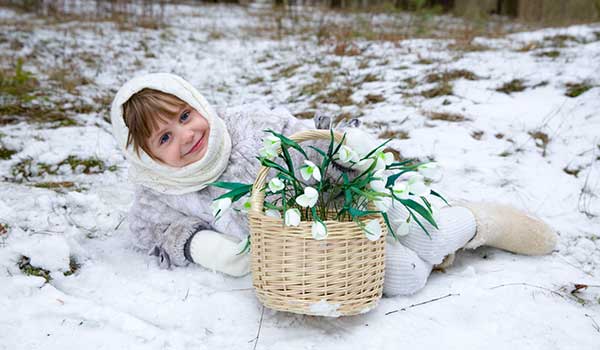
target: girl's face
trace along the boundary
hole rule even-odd
[[[208,122],[199,112],[187,105],[183,109],[178,112],[176,117],[171,119],[167,122],[161,122],[159,128],[152,135],[148,141],[148,146],[153,154],[160,160],[167,165],[174,167],[183,167],[202,159],[205,154],[207,149],[210,130]]]

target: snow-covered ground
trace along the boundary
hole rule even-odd
[[[281,349],[429,349],[435,346],[447,349],[596,349],[600,347],[600,81],[600,24],[477,38],[462,45],[451,39],[410,39],[392,42],[350,38],[347,42],[327,38],[318,44],[319,14],[304,30],[273,36],[277,21],[238,7],[173,7],[166,7],[167,29],[123,28],[113,22],[74,20],[62,23],[0,8],[0,70],[11,73],[19,56],[40,85],[33,91],[42,122],[33,122],[26,112],[0,115],[0,151],[16,151],[0,160],[0,349]],[[445,167],[445,176],[437,188],[448,197],[509,203],[546,220],[561,236],[556,252],[546,257],[523,257],[490,248],[461,253],[448,271],[433,273],[425,289],[410,297],[383,298],[378,308],[365,315],[333,319],[295,315],[263,310],[253,293],[250,278],[232,279],[193,266],[164,271],[147,255],[131,248],[126,212],[132,200],[132,186],[126,182],[127,164],[115,145],[107,118],[108,103],[119,85],[136,74],[158,71],[175,72],[190,81],[215,105],[234,105],[257,101],[285,107],[302,117],[318,111],[338,118],[359,117],[370,131],[381,137],[394,137],[392,144],[404,157],[433,158]],[[51,281],[25,273],[30,266],[51,271]],[[573,98],[565,95],[577,83],[590,88]],[[369,25],[385,26],[393,17],[372,17]],[[72,261],[78,265],[73,274],[64,275]],[[339,21],[359,20],[347,14],[338,16]],[[8,105],[13,97],[4,94],[1,102]],[[448,28],[461,25],[447,17]],[[48,109],[60,112],[50,119]]]

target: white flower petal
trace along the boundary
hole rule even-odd
[[[420,165],[417,170],[421,174],[426,178],[436,181],[440,180],[442,174],[442,170],[440,165],[438,163],[434,162],[431,162]]]
[[[315,180],[320,181],[321,179],[321,173],[319,168],[317,167],[316,166],[313,170],[313,174],[312,175],[314,179],[315,177]]]
[[[308,160],[304,160],[304,164],[308,166],[309,167],[313,168],[317,166],[312,162]]]
[[[268,209],[265,211],[265,215],[270,217],[277,218],[281,218],[281,214],[278,210],[272,209]]]
[[[341,145],[339,150],[338,152],[339,160],[343,163],[348,163],[352,161],[358,161],[358,154],[353,150],[349,147],[345,145]]]
[[[310,167],[306,166],[305,166],[300,169],[300,171],[301,177],[306,181],[308,181],[310,178],[312,174],[312,171]]]
[[[398,226],[394,232],[396,236],[405,236],[409,233],[410,229],[410,225],[408,222],[404,221],[402,221]]]
[[[259,149],[259,155],[264,158],[270,159],[271,160],[277,157],[277,152],[275,149],[269,148],[264,148],[264,147]]]
[[[374,241],[378,240],[381,236],[382,232],[380,224],[378,220],[376,219],[371,219],[365,226],[364,231],[368,240],[373,241]]]
[[[327,229],[325,225],[323,223],[319,222],[313,222],[311,230],[312,234],[312,237],[316,240],[321,240],[326,238],[327,236]]]
[[[291,208],[293,209],[288,209],[285,213],[285,217],[284,221],[287,226],[297,226],[299,225],[301,220],[300,211],[296,208]]]
[[[395,196],[401,199],[408,199],[409,197],[409,193],[407,184],[402,182],[396,182],[392,188],[392,190]]]
[[[392,202],[391,198],[387,197],[383,197],[383,198],[374,201],[375,206],[381,211],[383,212],[387,212],[391,206]]]
[[[278,178],[273,178],[273,179],[269,181],[268,186],[271,192],[275,193],[283,189],[284,187],[284,183]]]
[[[425,196],[430,194],[431,190],[425,183],[421,182],[417,182],[410,185],[409,186],[409,192],[417,196]]]
[[[372,180],[370,183],[370,187],[375,191],[379,192],[386,193],[388,192],[385,187],[387,180],[383,173],[383,170],[379,170],[374,173],[374,177],[381,178],[377,180]]]
[[[263,144],[265,148],[271,149],[275,149],[279,148],[281,144],[281,140],[277,137],[273,135],[269,135],[263,139]]]
[[[216,200],[212,202],[211,207],[213,216],[221,215],[228,209],[229,209],[232,203],[231,198],[225,198],[217,200]]]
[[[385,152],[384,155],[384,161],[386,165],[389,165],[393,163],[395,159],[393,153],[389,152]]]

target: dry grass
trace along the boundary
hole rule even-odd
[[[453,80],[462,79],[470,80],[474,81],[480,78],[474,73],[470,71],[462,69],[457,70],[453,70],[436,73],[431,73],[426,76],[425,80],[427,83],[444,82],[448,82]]]
[[[530,131],[528,134],[535,140],[536,146],[540,148],[542,151],[542,156],[545,157],[546,155],[547,147],[550,141],[550,140],[549,136],[545,133],[541,131],[537,130],[533,130],[535,131]]]
[[[381,133],[378,137],[382,139],[398,139],[402,140],[406,139],[410,139],[410,137],[409,133],[403,130],[398,130],[396,131],[388,129]]]
[[[514,92],[519,92],[523,91],[527,88],[522,79],[514,79],[510,81],[497,88],[496,91],[501,92],[506,94],[510,94]]]
[[[469,135],[472,135],[470,136],[476,140],[481,140],[484,134],[484,131],[474,131]]]
[[[438,112],[434,112],[430,111],[425,113],[425,114],[429,120],[440,120],[450,122],[461,122],[469,119],[467,118],[466,118],[462,115],[456,113]]]
[[[443,82],[430,89],[421,92],[421,95],[426,98],[433,98],[448,95],[452,95],[453,93],[453,85],[447,82]]]
[[[370,104],[374,104],[384,102],[385,100],[384,96],[380,94],[367,94],[365,97],[365,103]]]

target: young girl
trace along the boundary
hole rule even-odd
[[[263,130],[270,129],[287,136],[310,127],[280,108],[272,110],[260,105],[246,105],[216,112],[196,89],[178,76],[160,73],[146,75],[132,79],[119,90],[112,104],[111,117],[114,136],[129,161],[129,179],[136,185],[135,200],[129,214],[129,228],[136,238],[136,245],[155,256],[160,267],[183,266],[193,263],[234,276],[241,276],[249,273],[249,256],[240,253],[240,242],[249,234],[246,213],[229,210],[222,213],[217,221],[213,214],[213,200],[224,191],[206,184],[217,181],[253,183],[260,165],[256,158],[265,136]],[[556,244],[556,234],[543,222],[507,206],[481,203],[463,203],[459,206],[444,207],[435,213],[439,230],[424,222],[431,238],[413,221],[408,234],[399,238],[399,242],[387,241],[384,295],[412,294],[422,288],[434,267],[448,267],[458,249],[487,245],[522,254],[537,255],[550,253]],[[346,127],[346,145],[355,150],[368,150],[379,143],[359,128]],[[406,219],[407,212],[393,207],[388,212],[391,222],[398,223]],[[327,118],[316,118],[316,128],[330,128]],[[349,170],[338,167],[333,174]],[[301,158],[295,158],[295,164],[302,164]]]

